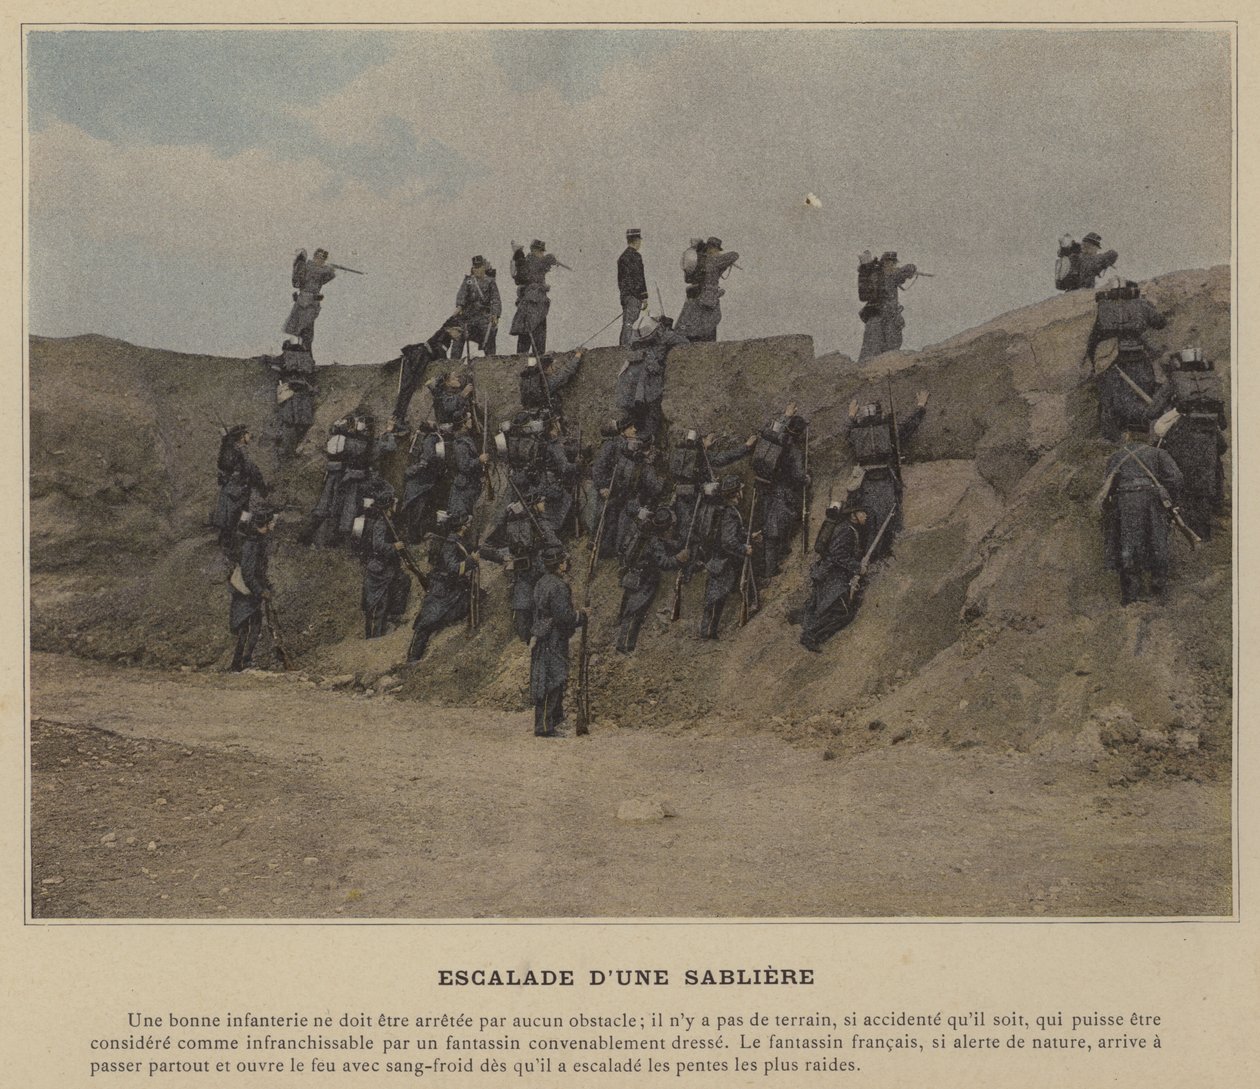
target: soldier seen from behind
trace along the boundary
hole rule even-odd
[[[809,480],[806,464],[807,421],[795,413],[795,403],[785,409],[784,415],[762,431],[752,451],[752,465],[763,513],[763,575],[768,579],[779,574],[781,561],[790,550],[790,541],[803,520],[803,499]]]
[[[807,650],[817,653],[825,641],[852,622],[861,603],[864,548],[864,532],[868,519],[867,512],[850,498],[845,502],[834,502],[829,505],[813,546],[815,555],[809,573],[809,591],[804,610],[800,643]]]
[[[529,254],[525,253],[523,248],[513,243],[511,271],[514,282],[517,286],[516,309],[510,331],[517,339],[517,353],[540,355],[546,351],[547,331],[547,316],[550,308],[549,289],[546,278],[550,270],[560,264],[556,257],[546,252],[546,244],[536,238],[531,244]]]
[[[1060,239],[1055,279],[1056,290],[1066,291],[1094,287],[1097,278],[1118,261],[1118,254],[1115,250],[1101,251],[1102,238],[1096,233],[1091,231],[1078,243],[1068,235]]]
[[[215,506],[211,512],[209,520],[211,526],[217,529],[219,543],[225,555],[232,556],[235,545],[235,535],[241,514],[249,505],[254,496],[266,496],[269,490],[260,471],[245,451],[252,439],[252,434],[247,425],[239,424],[222,431],[217,460],[217,480],[219,488]]]
[[[365,639],[379,638],[400,625],[410,599],[411,585],[410,576],[403,569],[400,554],[407,545],[397,538],[390,524],[395,502],[395,494],[391,486],[382,482],[364,500],[365,512],[356,521],[355,528],[363,571],[361,606],[364,618]]]
[[[635,336],[635,328],[642,313],[647,310],[649,294],[646,283],[643,261],[641,255],[642,235],[640,229],[632,228],[626,231],[626,248],[619,257],[617,263],[617,276],[620,304],[622,308],[622,324],[619,343],[623,347],[631,344]]]
[[[1108,461],[1103,486],[1098,497],[1103,506],[1104,560],[1107,569],[1120,572],[1121,604],[1128,605],[1144,596],[1144,577],[1149,579],[1149,593],[1161,602],[1165,599],[1169,565],[1169,519],[1177,515],[1176,503],[1182,484],[1182,475],[1171,455],[1167,451],[1148,445],[1146,428],[1131,424],[1124,429],[1124,442]]]
[[[1168,378],[1150,411],[1159,415],[1154,427],[1160,446],[1170,454],[1184,476],[1180,502],[1185,520],[1198,536],[1205,540],[1211,537],[1213,516],[1222,512],[1224,505],[1224,473],[1222,458],[1229,446],[1223,434],[1228,425],[1224,384],[1199,348],[1188,348],[1171,354],[1168,365]]]
[[[477,551],[469,547],[467,536],[469,519],[462,515],[451,515],[444,511],[438,513],[436,532],[431,536],[428,556],[430,567],[429,586],[413,624],[413,633],[407,653],[407,664],[413,664],[421,660],[432,637],[443,628],[459,622],[468,616],[474,584],[473,575],[477,568]]]
[[[302,348],[308,353],[312,351],[315,321],[321,311],[322,287],[336,277],[336,271],[328,262],[329,253],[326,249],[319,248],[314,251],[313,260],[308,260],[305,249],[299,251],[292,265],[293,306],[283,328],[284,334],[297,338]]]
[[[315,364],[312,356],[297,343],[287,341],[283,346],[280,361],[276,366],[279,372],[276,394],[276,404],[274,416],[275,440],[282,456],[292,456],[313,422],[317,389],[315,382]]]
[[[891,553],[894,541],[902,526],[902,501],[901,456],[925,417],[929,395],[927,390],[920,390],[916,399],[916,407],[908,417],[898,420],[878,402],[870,402],[860,407],[855,399],[849,404],[846,434],[856,466],[849,490],[855,494],[855,503],[867,511],[875,534],[889,521],[889,525],[873,558],[878,559]]]
[[[474,388],[468,376],[458,371],[444,371],[432,378],[426,385],[432,397],[433,407],[433,417],[438,425],[455,424],[473,411]]]
[[[559,737],[564,716],[563,702],[569,671],[569,641],[574,632],[586,622],[586,612],[575,608],[571,589],[564,577],[569,568],[569,556],[563,549],[552,547],[542,553],[543,572],[533,590],[533,616],[530,639],[530,693],[535,709],[534,736]]]
[[[534,587],[543,573],[542,554],[549,549],[561,549],[561,542],[544,517],[545,503],[529,490],[516,493],[486,533],[480,552],[481,557],[490,562],[503,565],[510,585],[509,604],[513,618],[513,630],[523,642],[528,642],[532,623]]]
[[[229,582],[230,596],[229,629],[237,638],[230,670],[238,672],[253,668],[253,656],[264,621],[264,612],[274,593],[268,570],[268,541],[275,524],[275,515],[265,503],[255,502],[252,510],[238,516],[239,534],[239,561],[232,572]]]
[[[717,639],[722,615],[726,601],[738,586],[746,558],[751,556],[753,549],[746,532],[743,518],[738,508],[743,494],[743,484],[737,476],[723,477],[719,485],[719,504],[705,549],[707,576],[699,635],[703,639]]]
[[[703,486],[716,480],[715,471],[750,456],[757,441],[757,435],[750,435],[745,442],[719,451],[712,450],[717,435],[710,433],[700,438],[696,430],[692,429],[685,432],[670,454],[669,471],[674,487],[674,512],[680,532],[685,532],[691,522]]]
[[[914,264],[899,265],[897,252],[887,251],[876,261],[867,250],[860,258],[858,271],[859,300],[865,304],[859,315],[865,326],[862,345],[858,359],[859,363],[902,346],[905,321],[899,294],[919,273]]]
[[[333,422],[325,448],[325,473],[321,490],[305,527],[299,537],[300,542],[313,548],[326,547],[348,539],[361,506],[361,501],[372,475],[371,466],[373,447],[373,422],[371,417],[352,414]]]
[[[403,490],[396,523],[405,541],[410,544],[417,544],[431,527],[437,510],[446,503],[445,483],[446,449],[446,438],[431,421],[424,421],[418,428],[410,446],[409,462],[404,472]]]
[[[488,275],[489,267],[483,255],[477,255],[472,258],[470,273],[463,280],[457,292],[455,314],[460,324],[460,330],[452,342],[451,357],[458,358],[464,354],[465,342],[475,343],[488,356],[496,355],[497,327],[502,311],[501,300],[496,279]]]
[[[1165,316],[1147,299],[1142,297],[1138,285],[1130,281],[1120,286],[1096,293],[1097,314],[1086,345],[1085,358],[1089,363],[1091,376],[1095,373],[1097,348],[1105,342],[1114,339],[1117,343],[1116,355],[1110,365],[1098,377],[1099,417],[1101,434],[1106,440],[1117,441],[1125,429],[1131,427],[1145,429],[1152,417],[1153,403],[1158,384],[1152,360],[1152,348],[1145,334],[1150,330],[1163,329],[1167,323]]]
[[[713,342],[717,340],[717,331],[721,318],[720,298],[726,293],[720,284],[739,259],[739,253],[735,251],[723,251],[721,239],[711,236],[705,241],[703,254],[696,271],[698,290],[693,298],[689,296],[676,322],[676,331],[690,341]]]
[[[439,359],[446,359],[453,344],[460,333],[460,326],[453,319],[446,322],[426,341],[405,346],[398,361],[400,366],[398,386],[394,406],[386,428],[388,432],[405,432],[407,428],[407,418],[411,400],[423,381],[426,372],[431,363]]]
[[[674,537],[675,519],[671,507],[662,506],[648,516],[637,518],[619,556],[622,571],[621,584],[623,591],[619,613],[619,627],[615,650],[628,655],[636,648],[639,632],[657,594],[663,572],[677,570],[688,562],[690,552]]]
[[[580,348],[571,353],[564,354],[546,353],[540,358],[530,358],[519,373],[519,391],[522,408],[531,412],[548,412],[557,420],[563,416],[562,390],[575,379],[586,352]]]
[[[666,370],[669,354],[676,347],[687,346],[689,339],[674,328],[670,319],[662,314],[653,329],[633,342],[634,350],[642,352],[640,376],[629,411],[637,421],[640,434],[652,436],[659,444],[664,440],[664,423],[662,403],[666,384]]]

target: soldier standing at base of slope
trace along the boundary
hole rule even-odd
[[[541,553],[545,572],[534,586],[533,599],[534,606],[530,640],[530,694],[534,704],[534,734],[541,737],[557,737],[564,717],[563,701],[569,672],[569,641],[574,632],[588,621],[585,610],[575,610],[571,589],[564,578],[569,566],[569,555],[561,548],[552,547]]]
[[[274,590],[269,578],[268,540],[275,523],[275,515],[265,503],[255,503],[246,520],[239,522],[240,559],[229,581],[230,596],[229,629],[237,638],[230,670],[237,672],[252,668],[254,651],[260,635],[267,603],[271,601]]]

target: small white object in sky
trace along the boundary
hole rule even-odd
[[[820,199],[812,192],[805,195],[804,202],[807,207],[821,208],[822,204]]]

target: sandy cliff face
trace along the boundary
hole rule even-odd
[[[668,624],[668,581],[631,659],[609,653],[619,593],[610,562],[602,565],[593,591],[595,712],[604,721],[680,729],[733,721],[858,749],[897,736],[949,744],[1053,750],[1091,760],[1106,752],[1136,756],[1143,768],[1224,767],[1230,748],[1232,579],[1229,523],[1196,555],[1177,539],[1170,602],[1120,608],[1115,578],[1102,569],[1095,495],[1110,446],[1097,439],[1095,394],[1078,365],[1093,313],[1092,292],[1080,292],[1020,310],[919,353],[890,353],[859,369],[844,355],[815,356],[809,338],[790,336],[687,348],[671,355],[665,409],[669,422],[742,438],[793,399],[811,420],[815,527],[832,485],[839,495],[850,468],[841,437],[848,401],[895,392],[898,408],[907,412],[919,387],[932,393],[927,419],[907,453],[905,526],[894,557],[876,573],[858,621],[813,656],[801,650],[789,616],[802,600],[806,567],[798,552],[763,596],[763,609],[742,629],[732,610],[718,644],[693,638],[703,578],[687,587],[682,621]],[[30,343],[32,646],[104,659],[213,667],[227,660],[225,569],[204,520],[213,500],[218,419],[266,428],[276,376],[260,362],[183,356],[94,337]],[[264,440],[252,449],[284,508],[272,566],[291,651],[311,672],[374,677],[400,664],[409,632],[365,644],[361,637],[358,563],[339,551],[308,552],[294,540],[322,480],[322,442],[332,419],[360,407],[386,417],[397,377],[388,369],[320,368],[318,421],[295,458],[281,465]],[[460,627],[443,633],[397,695],[456,703],[520,707],[528,655],[510,636],[501,572],[487,567],[485,624],[472,638]],[[1230,377],[1229,277],[1223,268],[1172,273],[1143,286],[1171,322],[1158,338],[1169,349],[1197,343]],[[587,437],[609,413],[620,349],[592,351],[565,403]],[[478,362],[477,381],[498,420],[516,403],[517,359]],[[413,404],[413,419],[429,407],[423,392]]]

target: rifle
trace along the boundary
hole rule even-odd
[[[591,558],[588,566],[587,583],[592,579],[598,562],[601,544],[605,528],[607,512],[614,494],[618,472],[621,463],[619,455],[609,486],[609,494],[605,499],[601,509],[601,513],[591,547]]]
[[[555,266],[568,271],[574,271],[571,267],[558,260],[553,257],[553,261]]]
[[[739,587],[742,601],[739,622],[741,627],[746,625],[751,615],[760,609],[751,553],[746,551]],[[757,493],[754,487],[749,513],[749,519],[745,545],[747,549],[751,546]]]
[[[1178,529],[1191,545],[1192,549],[1196,550],[1202,545],[1202,539],[1184,520],[1178,506],[1174,504],[1166,488],[1144,462],[1127,448],[1125,452],[1127,457],[1138,464],[1155,485],[1159,500],[1170,523]],[[1107,491],[1110,492],[1110,482],[1114,477],[1114,472],[1108,481]]]
[[[579,639],[577,708],[575,719],[575,736],[588,736],[591,717],[589,673],[590,653],[588,631],[589,633],[592,586],[591,572],[589,568],[584,590],[583,607],[585,614]]]
[[[577,431],[577,456],[575,460],[575,477],[573,489],[574,534],[576,539],[580,539],[583,534],[583,528],[581,514],[582,455],[581,434],[581,427],[579,423]]]
[[[338,264],[327,262],[328,267],[338,270],[355,274],[364,275],[366,274],[361,271]]]
[[[896,506],[885,519],[874,539],[861,560],[858,573],[851,578],[849,586],[849,605],[852,606],[862,578],[865,576],[871,560],[884,534],[897,512]]]
[[[896,482],[900,485],[902,481],[900,441],[891,381],[891,377],[886,379],[891,425],[890,435],[894,458],[893,472]]]
[[[802,526],[801,549],[802,559],[807,559],[809,550],[810,506],[809,453],[809,429],[806,425],[804,441],[804,465],[805,481],[802,487]]]
[[[614,324],[614,323],[622,318],[622,311],[618,310],[617,315],[604,326],[594,334],[581,343],[577,348],[584,348],[593,340]]]
[[[398,533],[389,514],[382,509],[381,514],[386,526],[394,538],[395,542],[403,544],[402,548],[398,550],[405,566],[415,575],[423,590],[427,593],[430,588],[429,580],[423,572]]]
[[[478,564],[473,564],[468,574],[470,596],[468,618],[468,631],[475,632],[480,626],[480,569]],[[475,541],[472,551],[466,550],[466,558],[471,560],[471,552],[476,552],[478,548]]]
[[[675,580],[671,610],[671,623],[677,621],[681,615],[681,602],[686,566],[681,565]],[[703,497],[702,490],[697,489],[693,511],[683,549],[688,552]]]
[[[264,600],[264,617],[273,645],[273,652],[280,664],[282,671],[288,671],[292,668],[290,658],[285,648],[280,634],[278,620],[273,606],[270,601]]]
[[[665,316],[665,309],[663,303],[663,299],[659,288],[659,284],[654,279],[654,287],[658,296],[658,303],[660,316]]]

